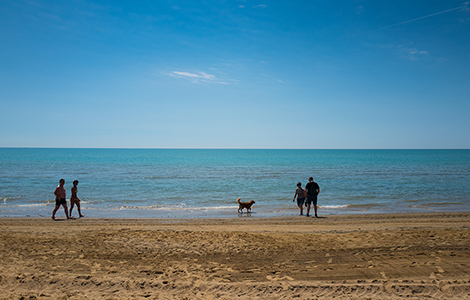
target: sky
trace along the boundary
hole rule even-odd
[[[158,0],[125,1],[121,0],[1,0],[0,5],[0,147],[133,148],[235,148],[370,149],[470,149],[470,3],[465,1],[405,0],[315,0],[305,1],[245,0]]]

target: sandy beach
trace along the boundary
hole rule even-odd
[[[431,213],[423,214],[345,215],[320,218],[293,217],[283,218],[259,218],[249,217],[195,220],[133,219],[84,219],[54,221],[49,219],[0,219],[0,253],[1,257],[0,280],[1,299],[397,299],[470,299],[470,213]]]

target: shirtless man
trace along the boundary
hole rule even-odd
[[[54,210],[53,211],[52,215],[52,219],[55,220],[55,215],[61,204],[64,208],[64,209],[67,219],[70,219],[68,212],[68,209],[66,201],[66,191],[64,187],[65,181],[64,179],[60,179],[59,184],[56,188],[54,192],[54,194],[56,197],[56,205]]]
[[[80,219],[81,218],[85,216],[81,214],[80,201],[80,200],[77,195],[78,190],[77,186],[79,182],[78,180],[74,180],[73,182],[73,186],[71,189],[71,194],[72,194],[70,199],[71,205],[69,216],[72,217],[72,211],[75,204],[76,204]]]

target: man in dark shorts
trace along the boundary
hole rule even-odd
[[[54,194],[56,197],[56,204],[52,214],[52,219],[55,220],[55,215],[61,204],[64,208],[67,219],[70,219],[68,212],[68,209],[66,201],[66,191],[64,186],[65,182],[65,180],[64,179],[60,179],[59,184],[56,188],[54,192]]]
[[[317,199],[319,192],[320,194],[320,189],[319,185],[315,182],[314,182],[312,177],[310,177],[305,189],[307,193],[307,199],[306,203],[307,207],[307,216],[309,216],[310,208],[313,201],[313,204],[315,216],[316,217],[318,217],[317,212]]]

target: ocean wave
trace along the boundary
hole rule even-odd
[[[383,204],[373,203],[369,203],[367,204],[348,204],[347,207],[350,208],[365,208],[380,207],[387,206]]]
[[[48,206],[51,204],[47,203],[34,203],[30,204],[26,204],[8,205],[1,205],[0,207],[5,208],[16,208],[33,207],[41,207]]]
[[[360,210],[367,210],[379,207],[382,207],[387,206],[383,204],[371,203],[369,204],[356,204],[336,205],[319,205],[317,206],[321,209],[328,210],[345,210],[350,209],[355,210],[359,209]]]
[[[188,206],[185,204],[178,204],[176,205],[164,205],[142,206],[130,206],[124,205],[118,208],[115,209],[118,210],[166,210],[182,211],[186,210],[188,211],[201,210],[214,210],[233,209],[239,207],[237,206],[224,206],[202,207]]]
[[[462,203],[454,202],[438,202],[434,203],[426,203],[414,205],[409,205],[409,207],[418,208],[427,208],[436,207],[449,206],[462,205]]]
[[[324,209],[341,209],[346,208],[349,206],[347,205],[318,205],[319,208]]]

